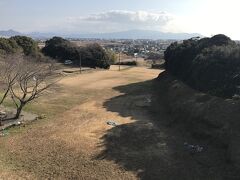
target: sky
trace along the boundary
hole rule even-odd
[[[116,32],[137,29],[179,33],[177,32],[195,33],[199,33],[205,36],[211,36],[215,34],[225,34],[234,39],[240,39],[240,0],[118,0],[41,0],[0,0],[0,30],[4,30],[13,29],[22,32],[43,32],[78,33],[95,33]]]

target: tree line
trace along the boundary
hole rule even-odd
[[[81,64],[83,66],[95,68],[97,67],[107,69],[109,68],[111,64],[113,64],[116,58],[113,52],[108,51],[104,49],[98,44],[97,43],[86,45],[88,46],[80,47],[69,41],[60,37],[53,37],[53,38],[47,41],[46,42],[45,46],[42,50],[43,54],[45,55],[53,58],[59,61],[60,62],[64,63],[65,60],[70,60],[74,63],[72,64],[78,66]]]
[[[10,38],[0,38],[0,55],[5,56],[10,54],[21,53],[26,56],[30,56],[36,59],[36,58],[40,60],[45,60],[49,57],[54,59],[59,62],[64,63],[65,60],[71,60],[74,66],[79,66],[81,61],[81,66],[96,68],[96,67],[108,69],[116,60],[116,56],[114,52],[107,50],[103,49],[99,44],[95,43],[83,47],[79,47],[75,44],[67,40],[60,37],[54,37],[46,41],[45,47],[41,50],[40,50],[36,41],[29,37],[23,36],[15,36]]]
[[[1,55],[5,55],[17,53],[22,53],[27,56],[32,56],[36,57],[41,56],[40,50],[39,50],[37,42],[32,39],[32,38],[24,36],[13,36],[15,37],[7,38],[0,38],[0,53]]]
[[[233,41],[228,37],[224,35],[220,34],[209,38],[193,38],[186,40],[181,43],[176,42],[171,44],[167,49],[164,54],[165,61],[165,66],[166,70],[192,87],[198,90],[212,94],[218,96],[226,98],[230,98],[240,93],[240,46]]]

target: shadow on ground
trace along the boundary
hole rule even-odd
[[[134,171],[139,179],[150,180],[154,179],[159,180],[177,179],[180,180],[208,179],[215,180],[228,179],[223,174],[226,170],[224,158],[223,160],[224,151],[220,151],[212,147],[204,147],[204,151],[202,153],[192,154],[184,148],[184,142],[195,143],[200,143],[193,139],[183,130],[178,132],[174,129],[165,126],[163,122],[170,117],[162,112],[156,115],[150,111],[150,106],[145,102],[154,97],[153,93],[155,80],[152,80],[113,88],[123,94],[113,98],[104,103],[104,107],[109,111],[119,113],[120,116],[125,117],[130,117],[133,121],[132,123],[120,125],[112,128],[102,138],[102,144],[99,145],[105,148],[95,159],[114,161],[128,171]]]

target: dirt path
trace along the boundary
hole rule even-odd
[[[41,122],[37,122],[25,128],[21,128],[11,135],[5,138],[0,139],[1,146],[0,149],[3,152],[0,163],[0,179],[38,179],[47,178],[70,179],[135,179],[137,176],[137,172],[131,171],[127,171],[120,165],[110,160],[95,158],[106,149],[103,138],[112,127],[105,123],[109,120],[115,120],[119,125],[133,122],[137,120],[132,118],[131,115],[123,116],[118,112],[109,111],[104,105],[107,101],[112,101],[110,100],[123,94],[114,88],[155,78],[159,74],[159,70],[152,70],[144,68],[132,68],[117,72],[117,67],[107,71],[102,71],[86,74],[67,77],[59,82],[59,86],[55,93],[48,96],[34,105],[39,107],[38,111],[44,112],[52,118]],[[132,109],[128,109],[126,105],[131,104],[134,99],[126,99],[118,105],[117,109],[128,113]],[[51,107],[56,114],[51,112]]]

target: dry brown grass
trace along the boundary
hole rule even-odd
[[[0,138],[0,150],[2,154],[0,164],[0,179],[45,179],[49,178],[56,179],[137,179],[137,172],[133,171],[127,171],[117,163],[111,160],[94,158],[103,151],[106,147],[102,146],[103,141],[101,138],[112,128],[106,124],[106,120],[115,120],[120,124],[124,124],[136,121],[129,116],[125,117],[117,112],[108,111],[104,106],[105,102],[110,99],[122,95],[119,91],[113,89],[115,87],[148,80],[155,78],[159,74],[159,70],[153,70],[137,67],[118,72],[115,67],[108,71],[99,71],[91,73],[66,77],[60,81],[52,92],[31,105],[26,109],[41,114],[46,114],[48,119],[40,120],[25,127],[20,127],[10,130],[10,135],[4,138]],[[120,103],[119,108],[127,111],[130,109],[124,109]]]
[[[141,67],[126,68],[119,72],[118,67],[114,66],[108,71],[100,71],[79,75],[72,75],[61,80],[52,92],[27,108],[29,110],[39,114],[43,113],[47,115],[46,119],[40,120],[25,127],[18,127],[10,130],[10,135],[4,138],[0,138],[0,179],[108,179],[112,180],[119,179],[157,179],[166,180],[171,179],[190,180],[194,179],[201,180],[222,180],[224,169],[221,164],[223,155],[207,147],[203,153],[196,155],[192,155],[182,147],[184,142],[196,142],[184,130],[165,127],[162,122],[170,120],[172,116],[164,112],[163,107],[158,106],[159,114],[152,114],[145,105],[146,97],[149,98],[155,90],[152,79],[158,76],[160,70],[154,70]],[[105,124],[109,120],[113,120],[118,123],[118,127],[112,127]]]

